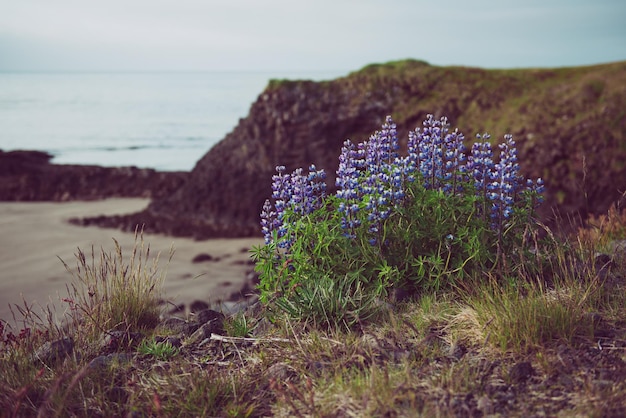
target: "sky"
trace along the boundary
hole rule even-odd
[[[435,65],[458,65],[488,68],[517,68],[577,66],[626,60],[626,0],[243,0],[0,0],[0,71],[354,71],[368,64],[408,58],[421,59]]]

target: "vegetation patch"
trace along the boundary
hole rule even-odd
[[[17,307],[26,327],[16,332],[0,321],[0,412],[8,417],[51,416],[279,416],[314,417],[349,416],[624,416],[626,392],[626,235],[625,212],[618,205],[573,235],[558,234],[536,221],[534,214],[542,194],[539,180],[525,181],[518,172],[513,138],[506,137],[495,157],[483,135],[471,149],[463,149],[460,132],[451,130],[444,119],[426,118],[423,127],[411,133],[408,155],[400,156],[396,148],[394,123],[388,118],[382,129],[360,144],[344,143],[337,175],[337,194],[326,196],[322,170],[286,172],[281,166],[273,179],[274,195],[265,206],[261,221],[267,244],[253,250],[261,280],[260,303],[228,318],[208,309],[194,318],[164,318],[157,302],[163,275],[141,239],[127,260],[118,245],[113,253],[78,252],[73,284],[68,290],[68,314],[64,325],[34,315],[27,305]]]

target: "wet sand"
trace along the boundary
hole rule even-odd
[[[107,199],[102,201],[58,203],[45,202],[27,203],[0,202],[0,319],[14,324],[9,304],[13,305],[26,303],[37,311],[39,307],[49,305],[56,307],[57,318],[61,317],[66,306],[60,299],[67,296],[66,286],[74,280],[59,258],[66,262],[71,268],[76,266],[76,254],[78,247],[90,258],[93,245],[97,258],[101,247],[107,252],[115,251],[114,238],[118,241],[124,254],[130,256],[135,240],[134,234],[118,230],[76,226],[67,222],[68,218],[76,217],[132,213],[142,210],[150,201],[146,199]],[[149,244],[151,258],[160,252],[159,267],[166,272],[162,296],[174,303],[190,303],[196,300],[209,302],[227,298],[231,293],[239,291],[251,266],[247,265],[250,248],[263,242],[261,238],[217,239],[203,241],[152,234],[147,229],[144,234],[144,243]],[[197,263],[191,262],[195,256],[203,253],[210,255],[212,260]],[[169,253],[172,246],[175,252],[168,264]]]

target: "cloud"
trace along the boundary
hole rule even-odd
[[[626,3],[620,0],[529,0],[524,2],[483,0],[469,2],[461,0],[360,0],[325,0],[307,1],[285,0],[115,0],[101,1],[57,0],[53,2],[41,0],[21,0],[7,3],[0,7],[0,68],[131,69],[355,69],[365,64],[409,57],[424,59],[436,64],[457,64],[493,67],[573,65],[626,59],[626,30],[622,22],[626,14]]]

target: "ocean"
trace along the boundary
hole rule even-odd
[[[250,107],[272,78],[325,80],[343,76],[346,72],[212,72],[132,73],[0,73],[0,150],[39,150],[48,152],[54,156],[52,162],[60,164],[82,164],[108,166],[133,166],[164,171],[190,171],[202,156],[236,126],[240,119],[247,115]]]

